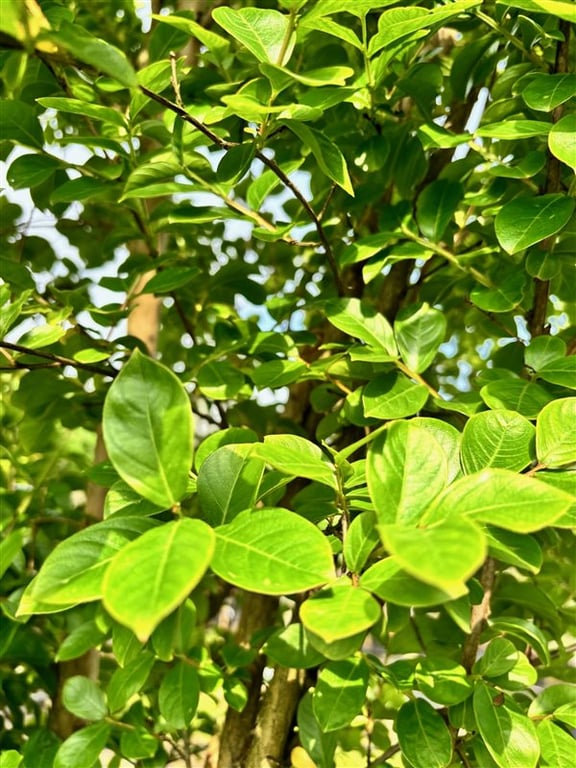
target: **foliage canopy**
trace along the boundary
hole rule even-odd
[[[1,149],[11,193],[3,199],[0,301],[3,451],[0,563],[3,582],[1,655],[2,768],[94,768],[106,748],[114,765],[329,768],[376,766],[423,768],[570,768],[576,697],[570,658],[574,640],[573,526],[575,521],[576,345],[574,286],[576,133],[573,4],[564,0],[418,0],[236,0],[134,4],[125,0],[4,0],[0,27]]]

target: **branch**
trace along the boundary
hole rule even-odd
[[[336,284],[339,296],[343,296],[346,292],[342,282],[333,252],[323,227],[319,218],[304,195],[278,165],[275,161],[271,159],[260,150],[256,150],[255,156],[276,175],[291,192],[301,204],[314,224],[323,247]],[[231,142],[223,139],[177,104],[141,85],[139,90],[149,98],[178,115],[182,119],[190,124],[207,137],[214,144],[222,149],[230,149],[239,145],[238,142]]]
[[[34,350],[21,345],[12,343],[5,341],[0,341],[0,348],[6,349],[34,356],[51,361],[54,366],[65,366],[67,365],[90,372],[114,378],[119,372],[112,368],[108,369],[97,365],[86,363],[81,363],[75,360],[51,353]],[[29,366],[16,360],[14,362],[14,368],[24,368],[26,369],[39,367],[33,364]]]
[[[494,558],[488,557],[484,564],[480,580],[484,593],[481,603],[477,605],[473,605],[471,615],[471,631],[464,643],[462,654],[462,664],[469,674],[475,662],[481,635],[490,614],[492,593],[494,588],[496,573],[496,564]]]

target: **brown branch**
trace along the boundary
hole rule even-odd
[[[473,605],[471,613],[471,631],[464,642],[462,654],[462,664],[469,674],[475,662],[480,641],[480,638],[491,611],[491,600],[495,582],[496,572],[496,564],[494,558],[488,557],[484,564],[480,580],[481,585],[484,591],[482,601],[478,605]]]
[[[62,366],[67,365],[93,373],[110,377],[114,377],[119,373],[114,369],[110,369],[87,363],[81,363],[75,360],[51,353],[34,350],[21,345],[5,341],[0,341],[0,348],[8,349],[14,351],[34,356],[51,361],[53,365]],[[14,362],[14,368],[30,368],[25,364],[20,362],[16,359]],[[33,364],[29,367],[34,368],[39,367]]]

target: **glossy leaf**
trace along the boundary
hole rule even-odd
[[[198,475],[198,495],[203,517],[211,526],[218,526],[229,522],[240,512],[252,507],[257,501],[258,491],[264,470],[264,461],[251,456],[252,444],[224,446],[211,453],[201,465]]]
[[[559,194],[548,194],[537,197],[518,197],[505,204],[496,216],[495,223],[496,235],[501,246],[507,253],[514,254],[559,232],[568,222],[574,210],[575,205],[574,200]]]
[[[96,682],[82,675],[76,675],[66,679],[62,692],[62,701],[67,710],[75,716],[88,721],[95,720],[102,720],[108,713],[108,709],[105,696]]]
[[[394,325],[394,330],[400,353],[402,358],[410,370],[419,373],[426,370],[432,363],[445,336],[447,324],[444,313],[431,307],[426,302],[419,305],[415,305],[399,312]]]
[[[332,587],[326,587],[307,599],[300,608],[300,616],[304,627],[327,643],[338,641],[365,631],[377,622],[381,614],[380,606],[368,592],[361,588],[350,585],[337,584]],[[334,621],[334,616],[338,616],[338,621]]]
[[[107,122],[123,129],[127,130],[127,124],[125,119],[120,112],[110,107],[106,107],[89,103],[76,99],[57,97],[38,98],[38,103],[47,108],[50,108],[62,112],[84,116],[94,120]]]
[[[416,578],[449,594],[454,598],[462,595],[462,584],[472,576],[484,561],[487,550],[485,536],[478,526],[464,518],[455,516],[440,523],[423,528],[414,528],[397,525],[382,525],[378,527],[383,543],[388,552],[395,556],[399,566]]]
[[[426,186],[420,194],[416,204],[416,220],[423,235],[434,242],[441,240],[451,219],[456,211],[464,193],[464,189],[460,183],[444,179],[439,179]]]
[[[525,364],[535,371],[539,371],[543,367],[552,362],[566,355],[566,344],[562,339],[556,336],[538,336],[532,339],[525,351]]]
[[[387,430],[376,438],[369,446],[366,465],[368,487],[379,523],[411,524],[418,521],[421,514],[436,496],[444,489],[448,481],[448,468],[445,454],[437,440],[429,431],[418,426],[412,421],[399,421],[391,424]]]
[[[392,358],[397,354],[393,331],[387,320],[367,305],[354,298],[331,300],[326,307],[326,313],[330,323],[340,330],[354,338],[359,339],[369,346],[377,350],[381,349],[388,353]]]
[[[177,504],[186,493],[189,473],[192,463],[192,414],[187,393],[177,377],[165,367],[136,350],[110,388],[104,405],[103,424],[104,438],[110,459],[123,480],[145,498],[162,507],[169,508]]]
[[[539,572],[542,566],[543,556],[542,550],[536,539],[528,535],[515,533],[511,531],[488,527],[486,531],[490,555],[497,559],[535,574]]]
[[[560,160],[571,168],[576,173],[576,152],[574,148],[574,136],[576,132],[576,116],[573,114],[567,114],[554,124],[550,131],[548,139],[548,146],[551,153]]]
[[[334,577],[331,548],[328,541],[316,526],[294,513],[280,508],[261,508],[239,514],[231,523],[216,530],[217,544],[211,567],[222,578],[230,583],[245,589],[272,595],[289,594],[309,590],[326,583]]]
[[[220,7],[215,9],[213,17],[217,23],[250,51],[259,61],[282,65],[289,61],[295,42],[295,37],[294,33],[287,39],[289,32],[289,24],[287,16],[276,11],[256,8],[242,8],[238,10],[226,7]]]
[[[573,10],[572,3],[562,0],[497,0],[497,3],[520,9],[526,11],[542,14],[549,14],[565,20],[569,22],[573,22]]]
[[[529,717],[535,717],[552,714],[558,709],[566,705],[571,705],[576,707],[576,686],[566,683],[552,684],[540,691],[536,697],[531,703],[528,711]]]
[[[487,467],[496,467],[519,471],[528,466],[535,458],[534,446],[535,436],[535,428],[528,420],[514,411],[494,410],[479,413],[470,418],[464,427],[462,441],[462,464],[466,473],[471,474]]]
[[[194,667],[183,661],[181,661],[171,668],[163,678],[159,688],[158,701],[160,712],[171,727],[175,729],[184,729],[188,727],[197,709],[200,691],[200,684],[198,674]]]
[[[104,518],[106,519],[114,515],[126,517],[134,515],[138,516],[148,516],[157,514],[162,511],[162,508],[143,498],[131,488],[128,484],[120,479],[111,486],[106,495],[104,505]]]
[[[339,186],[350,195],[354,197],[354,191],[344,156],[336,145],[328,140],[321,132],[293,120],[283,120],[282,122],[291,130],[312,153],[322,171]]]
[[[348,529],[343,545],[343,552],[346,564],[349,570],[356,573],[361,571],[371,553],[379,542],[379,538],[375,526],[376,519],[372,512],[362,512],[353,519]]]
[[[539,377],[545,381],[571,389],[576,389],[576,357],[572,355],[565,357],[556,359],[541,367],[538,373]]]
[[[7,173],[7,178],[11,186],[15,189],[23,189],[28,187],[32,188],[48,180],[53,175],[60,164],[57,159],[47,155],[35,154],[26,154],[17,158],[11,163]]]
[[[443,591],[438,588],[422,582],[402,569],[394,557],[387,557],[374,564],[363,573],[360,579],[360,586],[376,595],[386,602],[409,607],[422,607],[442,604],[453,599],[454,595]],[[466,588],[462,588],[462,595],[466,592]]]
[[[331,732],[347,726],[361,710],[365,700],[368,681],[368,667],[365,661],[359,656],[351,659],[331,662],[326,665],[320,672],[313,696],[313,712],[323,732]]]
[[[225,361],[207,362],[200,369],[198,375],[198,385],[204,394],[208,397],[215,400],[224,400],[229,399],[238,394],[245,382],[245,378],[241,371]]]
[[[540,748],[534,725],[529,718],[499,703],[495,703],[494,699],[498,698],[494,690],[483,684],[478,684],[474,693],[473,705],[479,731],[488,750],[493,759],[500,768],[537,768],[540,752]]]
[[[59,544],[47,558],[40,572],[26,589],[20,603],[18,615],[59,611],[77,603],[93,601],[102,597],[102,584],[105,572],[115,555],[130,541],[153,527],[155,523],[146,519],[130,518],[116,518],[97,523],[71,536]]]
[[[574,761],[574,737],[563,729],[549,720],[544,720],[539,723],[536,731],[540,745],[541,754],[540,765],[547,768],[572,768]]]
[[[119,712],[126,707],[132,696],[141,691],[149,676],[155,661],[154,655],[149,651],[140,649],[124,666],[115,670],[108,685],[107,692],[109,707],[111,713]]]
[[[314,714],[312,693],[308,691],[301,697],[297,711],[297,719],[299,740],[307,752],[315,761],[314,768],[331,768],[335,765],[333,758],[337,743],[337,733],[333,732],[325,733],[321,729],[317,719]],[[304,764],[303,768],[313,768]]]
[[[416,667],[416,681],[421,692],[428,698],[437,703],[452,706],[466,700],[473,692],[472,685],[468,678],[465,668],[450,658],[439,656],[431,656],[421,660]]]
[[[105,577],[103,589],[103,601],[108,612],[121,623],[131,628],[143,643],[163,619],[182,602],[200,580],[209,565],[214,548],[214,533],[203,521],[183,518],[150,531],[123,548],[112,561]]]
[[[324,659],[323,655],[310,644],[309,637],[301,623],[292,623],[282,629],[275,631],[267,641],[263,649],[269,659],[278,664],[290,668],[304,669],[314,667],[321,663]]]
[[[568,426],[576,424],[576,398],[563,398],[547,404],[542,410],[538,417],[536,429],[536,450],[539,461],[546,466],[552,468],[560,467],[576,461],[576,441],[575,430]]]
[[[42,129],[38,120],[36,110],[27,103],[2,98],[0,102],[0,112],[2,116],[2,121],[0,125],[0,140],[14,141],[25,146],[37,149],[42,149],[44,141]]]
[[[573,501],[572,497],[566,493],[531,477],[520,475],[506,469],[490,468],[458,480],[446,489],[434,502],[424,515],[423,522],[429,522],[435,520],[449,520],[452,514],[462,515],[478,521],[520,533],[532,532],[551,524],[569,509]]]
[[[307,478],[328,486],[336,490],[338,486],[334,467],[320,448],[312,442],[296,435],[267,435],[262,443],[255,444],[251,450],[251,455],[263,460],[271,466],[286,474]]]
[[[54,762],[54,768],[92,768],[106,744],[110,733],[110,725],[104,722],[99,722],[76,731],[63,742],[57,751]]]
[[[492,678],[496,678],[507,673],[514,668],[518,658],[519,652],[511,641],[502,637],[497,637],[490,641],[487,645],[483,654],[474,666],[474,672],[484,677]]]
[[[482,285],[475,286],[470,292],[470,298],[473,303],[484,311],[497,313],[510,311],[519,305],[523,299],[527,284],[527,280],[526,276],[523,272],[513,271],[500,277],[496,284],[489,287]]]
[[[424,385],[412,383],[405,375],[398,373],[389,373],[377,376],[365,386],[362,396],[365,416],[380,419],[398,419],[416,414],[425,404],[430,394]]]
[[[523,120],[509,120],[482,126],[476,130],[476,134],[481,137],[492,138],[503,140],[515,140],[529,138],[535,136],[544,136],[548,134],[551,127],[551,123],[533,120]]]
[[[564,73],[552,74],[536,73],[531,79],[527,86],[522,91],[522,98],[531,109],[542,111],[550,111],[566,101],[576,95],[576,76],[572,73]]]
[[[448,728],[441,715],[426,701],[422,699],[418,699],[404,703],[398,713],[396,721],[396,729],[402,754],[414,768],[446,768],[450,765],[452,758],[452,739]]]
[[[552,396],[542,387],[534,383],[519,379],[507,379],[489,383],[481,389],[480,394],[487,406],[495,410],[512,410],[529,419],[535,419],[543,408],[552,400]]]
[[[530,646],[544,664],[550,664],[550,654],[546,637],[543,631],[532,621],[511,616],[502,616],[488,620],[491,630],[498,634],[509,635],[519,640],[523,643]]]

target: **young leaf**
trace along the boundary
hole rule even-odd
[[[338,488],[334,466],[329,460],[320,447],[302,437],[295,435],[283,434],[285,435],[267,435],[264,439],[264,443],[259,443],[252,446],[251,455],[263,460],[271,466],[286,474],[307,478],[328,486],[336,490]]]
[[[428,399],[429,393],[425,385],[412,383],[407,377],[400,373],[388,373],[377,376],[366,385],[363,391],[362,398],[364,409],[364,416],[381,419],[399,419],[416,414],[424,405]]]
[[[198,475],[198,495],[203,518],[212,526],[222,525],[229,522],[240,512],[254,506],[258,497],[258,491],[263,474],[265,464],[263,460],[250,456],[252,444],[224,446],[211,453],[201,465]]]
[[[320,671],[312,700],[314,714],[323,732],[331,732],[347,726],[361,710],[364,703],[368,684],[369,671],[366,663],[362,657],[356,657],[352,659],[330,662]]]
[[[360,300],[354,298],[332,300],[326,304],[326,314],[331,324],[351,337],[359,339],[376,350],[383,350],[390,355],[392,359],[398,354],[392,328],[386,319],[382,315],[377,313],[367,304],[362,304]]]
[[[381,610],[379,605],[370,594],[361,588],[346,584],[338,584],[331,587],[326,587],[318,592],[303,603],[300,610],[300,615],[303,625],[312,633],[328,643],[344,639],[358,634],[368,629],[376,623],[380,617]],[[335,616],[339,617],[337,622],[333,621]]]
[[[463,431],[461,452],[464,471],[468,474],[476,472],[488,467],[496,467],[519,471],[527,467],[535,459],[534,450],[535,428],[527,419],[514,411],[502,410],[492,410],[473,415],[467,422]]]
[[[375,526],[376,519],[372,511],[359,513],[352,521],[348,529],[343,546],[343,552],[347,568],[354,573],[359,573],[364,566],[370,554],[379,542],[379,538]]]
[[[103,422],[104,438],[110,459],[123,480],[145,498],[164,508],[174,507],[187,492],[188,477],[192,464],[192,412],[186,391],[176,376],[167,368],[136,350],[109,389],[104,405]]]
[[[27,587],[22,597],[17,615],[21,616],[33,613],[48,613],[62,610],[75,604],[99,599],[102,595],[102,583],[106,570],[114,556],[130,541],[157,524],[147,519],[129,518],[114,518],[93,525],[71,536],[62,542],[49,554],[39,573]]]
[[[145,642],[159,623],[181,603],[201,579],[210,562],[214,548],[214,533],[203,521],[183,518],[166,524],[148,532],[122,549],[113,560],[106,574],[103,587],[103,601],[106,608],[115,619],[132,629],[141,642]]]
[[[69,712],[78,717],[87,720],[102,720],[108,713],[108,709],[105,696],[96,682],[82,675],[76,675],[66,679],[64,684],[62,694],[62,700],[64,705]]]
[[[413,607],[424,607],[443,604],[454,599],[454,595],[443,591],[436,587],[426,584],[402,570],[396,559],[392,557],[387,557],[374,564],[363,573],[360,579],[360,586],[389,603],[402,606]],[[466,593],[467,588],[463,587],[462,594]]]
[[[563,398],[549,403],[542,410],[537,419],[536,434],[536,450],[539,462],[550,468],[561,467],[576,461],[576,432],[574,428],[576,421],[576,398]]]
[[[200,691],[200,683],[197,671],[188,663],[181,661],[171,668],[163,678],[159,689],[158,700],[160,712],[171,727],[175,729],[184,729],[188,727],[197,709]]]
[[[513,410],[529,419],[535,419],[543,408],[552,400],[552,395],[546,390],[537,384],[521,379],[505,379],[491,382],[482,388],[480,392],[481,397],[489,408],[497,410]]]
[[[528,138],[535,136],[547,136],[553,124],[547,122],[532,120],[508,120],[503,122],[494,123],[481,127],[476,130],[476,134],[481,137],[495,138],[502,140],[516,140]]]
[[[403,309],[398,314],[394,324],[394,331],[401,356],[410,370],[419,373],[426,370],[432,363],[445,336],[447,324],[445,314],[426,303],[420,303]]]
[[[554,768],[573,768],[574,762],[574,737],[556,724],[547,719],[539,723],[536,731],[540,745],[541,755],[541,765],[546,766],[554,766]]]
[[[99,722],[77,731],[67,738],[61,745],[56,754],[53,766],[57,768],[92,768],[98,759],[100,754],[106,745],[110,732],[110,724],[103,722]]]
[[[404,703],[398,713],[396,721],[396,729],[402,753],[414,768],[446,768],[451,764],[453,747],[451,736],[447,726],[442,717],[427,701],[420,699]]]
[[[260,508],[240,513],[231,523],[216,529],[216,549],[211,566],[215,573],[228,582],[247,590],[272,595],[290,594],[305,591],[323,585],[334,577],[331,547],[327,539],[316,526],[294,513],[282,508]]]
[[[418,521],[421,514],[430,503],[445,487],[448,481],[448,468],[445,454],[435,437],[427,430],[410,422],[401,421],[392,423],[386,431],[375,439],[369,446],[366,465],[368,489],[375,508],[378,523],[388,523],[411,524]]]
[[[519,475],[506,469],[491,468],[461,478],[451,485],[436,499],[424,515],[423,522],[431,522],[435,520],[449,520],[452,514],[462,515],[478,521],[520,533],[528,533],[552,524],[558,518],[567,512],[573,502],[573,498],[567,493],[526,475]]]
[[[296,36],[290,30],[288,16],[273,10],[254,8],[243,8],[236,10],[226,7],[214,8],[213,18],[218,24],[243,45],[261,62],[267,62],[282,66],[288,62],[294,48]]]
[[[385,547],[395,558],[401,567],[416,578],[450,594],[453,599],[463,594],[462,586],[465,581],[472,576],[484,561],[487,550],[485,536],[479,527],[464,518],[454,516],[442,523],[429,526],[425,528],[414,528],[397,525],[379,525],[378,529]]]
[[[535,728],[531,720],[515,710],[494,701],[498,697],[497,692],[482,683],[478,683],[474,693],[473,704],[477,725],[485,745],[493,759],[499,768],[536,768],[540,753],[540,748]]]
[[[572,114],[567,114],[554,124],[550,131],[548,139],[548,146],[551,153],[576,172],[576,152],[574,146],[574,137],[576,133],[576,115]]]
[[[319,131],[294,120],[281,120],[310,150],[322,171],[352,197],[354,196],[354,191],[344,157],[336,144],[330,141]]]
[[[574,200],[561,194],[548,194],[537,197],[530,197],[526,196],[518,197],[505,204],[496,216],[495,223],[496,235],[501,246],[507,253],[514,254],[557,233],[567,224],[571,217],[575,206]]]

